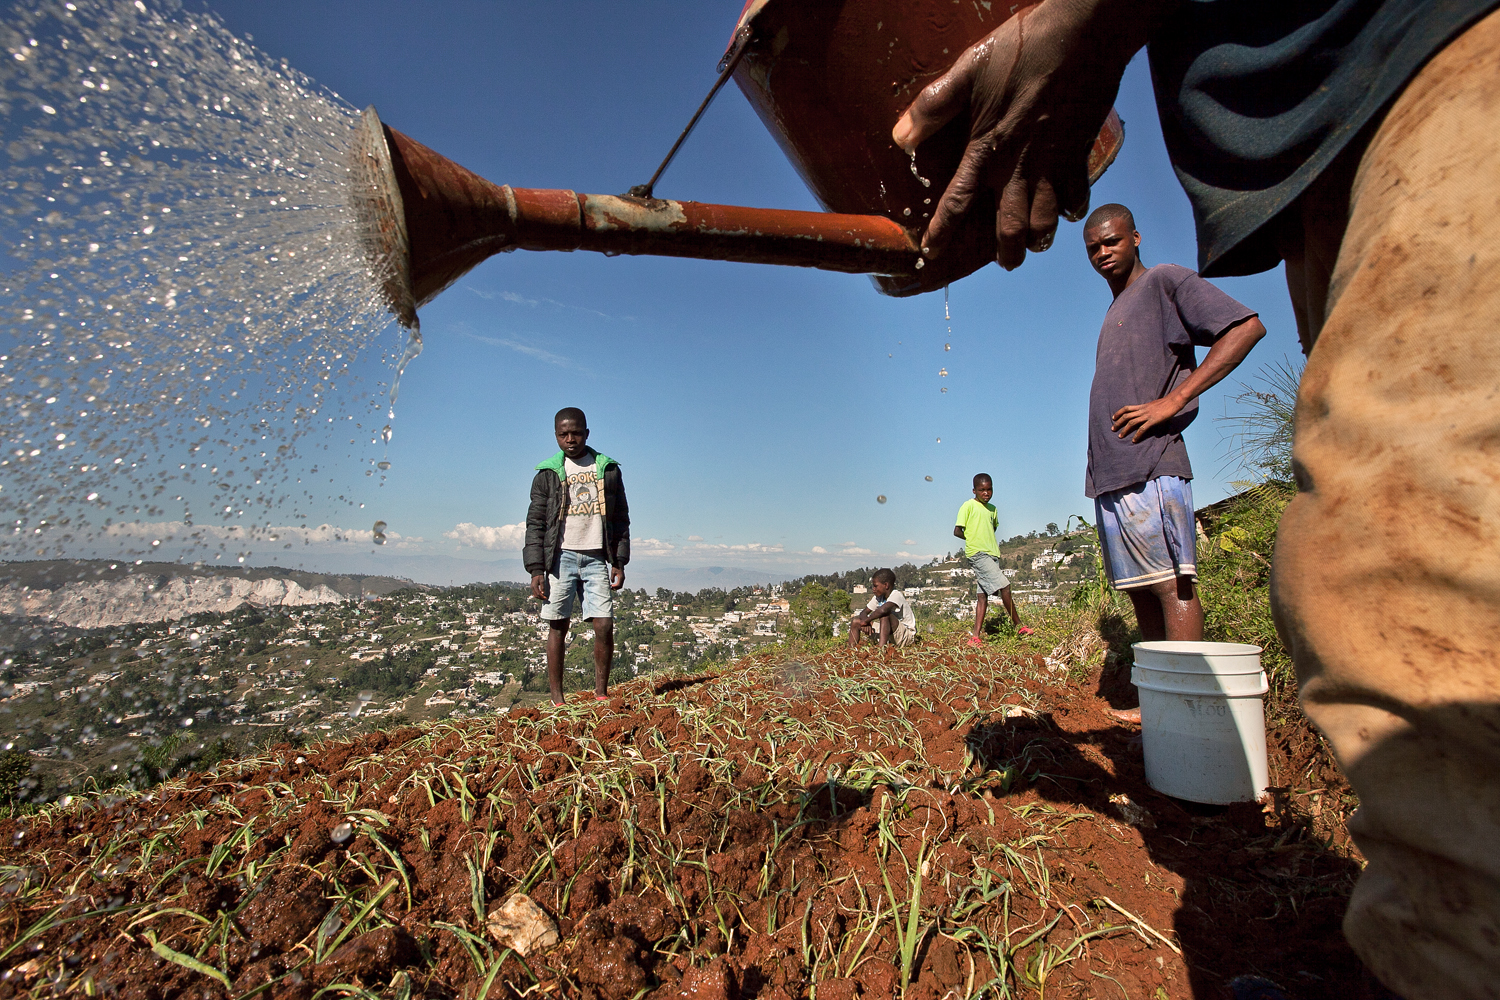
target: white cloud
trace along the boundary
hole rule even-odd
[[[826,554],[828,550],[821,546],[813,546],[811,550],[813,553],[820,554]]]
[[[872,549],[857,547],[847,547],[842,550],[841,555],[868,555],[872,554]]]
[[[653,538],[631,539],[631,550],[632,556],[660,556],[665,555],[675,550],[676,546],[668,542]]]
[[[459,331],[465,336],[478,341],[495,346],[501,346],[539,361],[565,368],[575,368],[579,367],[570,359],[531,345],[504,338],[489,337],[464,331]]]
[[[772,545],[765,545],[755,542],[744,544],[700,543],[693,546],[694,550],[705,551],[718,551],[756,553],[780,553],[785,551],[784,546],[779,543]]]
[[[479,297],[488,301],[498,299],[515,304],[534,308],[543,303],[553,307],[581,312],[604,319],[613,319],[610,315],[590,308],[566,303],[551,298],[531,299],[512,291],[495,292],[481,289],[471,285],[464,285],[468,290]]]
[[[848,542],[839,543],[841,547],[847,548],[854,547],[858,545],[858,543],[854,541],[846,541]]]
[[[454,530],[444,533],[443,537],[456,541],[462,546],[495,551],[518,551],[523,547],[525,536],[525,523],[496,526],[481,526],[468,522],[463,522],[455,526]]]
[[[914,545],[916,541],[909,539],[908,540],[904,540],[902,544],[907,545]]]
[[[687,540],[693,542],[701,542],[704,540],[702,536],[694,535],[690,535]]]

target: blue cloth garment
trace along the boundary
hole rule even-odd
[[[609,565],[602,553],[592,554],[588,552],[564,549],[559,552],[555,560],[553,571],[548,574],[549,599],[539,615],[545,620],[566,620],[571,618],[576,598],[582,598],[582,619],[612,618],[613,593],[609,585]]]
[[[1384,110],[1427,60],[1498,4],[1498,0],[1189,0],[1177,6],[1149,41],[1149,60],[1166,146],[1179,179],[1192,203],[1198,235],[1200,272],[1209,276],[1250,274],[1273,268],[1281,260],[1274,228],[1266,225],[1292,203],[1366,125],[1383,117]]]
[[[1190,481],[1174,476],[1162,476],[1141,484],[1103,494],[1096,498],[1097,527],[1106,568],[1112,585],[1118,590],[1146,587],[1182,576],[1196,579],[1196,529]]]

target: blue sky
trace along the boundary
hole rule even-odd
[[[1008,275],[993,266],[952,286],[950,337],[941,292],[901,301],[880,296],[865,277],[717,262],[519,251],[486,261],[421,312],[426,349],[404,376],[386,483],[377,489],[352,456],[338,474],[364,491],[365,512],[330,502],[309,521],[368,531],[366,512],[386,521],[398,542],[376,551],[362,543],[306,548],[297,556],[308,567],[395,573],[428,580],[521,578],[516,525],[524,519],[532,466],[553,452],[551,414],[565,404],[586,409],[595,445],[622,463],[638,542],[629,584],[697,584],[702,566],[725,566],[772,578],[929,556],[950,550],[952,517],[977,470],[994,474],[1003,534],[1019,533],[1093,509],[1082,493],[1086,408],[1096,335],[1110,293],[1084,260],[1079,225],[1064,224],[1053,249]],[[230,29],[359,106],[375,104],[386,122],[497,183],[615,194],[646,180],[708,87],[741,5],[737,2],[306,2],[219,0],[210,4]],[[785,208],[818,208],[736,87],[727,86],[656,190],[663,197]],[[1128,70],[1117,104],[1128,134],[1121,157],[1094,189],[1094,203],[1124,201],[1136,214],[1147,262],[1195,263],[1191,214],[1165,157],[1143,58]],[[1187,434],[1199,505],[1221,498],[1241,473],[1225,462],[1218,416],[1239,379],[1297,349],[1294,324],[1280,270],[1217,284],[1261,313],[1269,334],[1234,378],[1203,397],[1201,417]],[[400,335],[391,327],[378,346],[393,349]]]

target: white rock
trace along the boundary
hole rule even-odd
[[[152,573],[106,581],[71,582],[52,590],[37,588],[25,589],[10,585],[0,587],[0,615],[46,617],[78,628],[95,628],[134,622],[176,619],[206,611],[227,611],[247,603],[258,606],[297,606],[341,602],[348,599],[325,584],[307,590],[292,580],[273,579],[251,580],[221,576],[172,576],[164,586],[156,586],[161,576]]]
[[[503,947],[512,949],[523,957],[534,950],[548,948],[558,943],[559,937],[556,925],[541,907],[525,894],[514,894],[489,914],[486,922],[489,933]]]

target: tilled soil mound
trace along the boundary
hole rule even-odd
[[[1343,824],[1353,799],[1319,742],[1303,725],[1271,733],[1273,797],[1267,805],[1193,810],[1146,787],[1136,731],[1113,721],[1087,683],[1027,659],[926,647],[911,651],[743,661],[720,675],[627,684],[610,704],[515,712],[495,723],[412,728],[234,762],[138,794],[80,798],[0,826],[0,998],[64,993],[141,1000],[176,998],[461,997],[701,998],[705,1000],[1020,997],[1218,998],[1229,977],[1258,972],[1304,1000],[1365,996],[1366,978],[1338,928],[1359,862]],[[497,936],[496,910],[518,893],[531,898],[558,933],[532,942]]]

